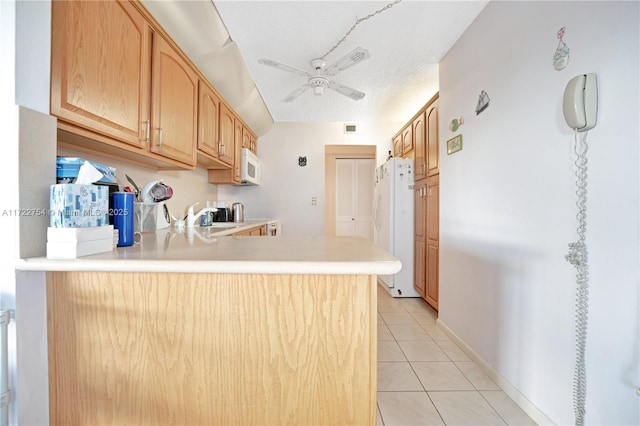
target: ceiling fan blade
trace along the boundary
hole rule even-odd
[[[365,97],[364,93],[349,87],[341,85],[337,83],[333,82],[329,82],[328,88],[332,89],[354,100],[359,100]]]
[[[257,61],[261,64],[273,67],[280,70],[290,72],[305,77],[311,77],[311,75],[307,72],[299,69],[279,62],[266,58],[262,58]]]
[[[293,101],[297,98],[303,93],[311,86],[308,85],[303,85],[303,86],[297,89],[281,101],[289,103]]]
[[[331,76],[335,75],[344,70],[370,57],[368,50],[358,47],[346,55],[342,58],[330,65],[325,69],[325,76]]]

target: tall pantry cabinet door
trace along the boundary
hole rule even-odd
[[[158,33],[154,33],[153,39],[152,72],[153,77],[152,86],[152,138],[151,151],[191,166],[195,166],[196,158],[197,134],[197,107],[198,103],[197,92],[198,79],[195,73],[191,68],[167,42]]]
[[[426,204],[427,200],[426,193],[426,180],[415,181],[414,190],[414,282],[414,288],[424,299],[426,294]]]
[[[414,143],[414,160],[415,180],[423,179],[427,176],[426,169],[426,165],[427,161],[426,156],[427,151],[426,148],[426,137],[425,118],[425,114],[422,113],[412,122]]]
[[[229,108],[224,104],[220,102],[220,118],[219,123],[220,129],[218,153],[219,153],[219,159],[225,163],[232,166],[234,165],[235,151],[235,117]]]
[[[103,134],[136,147],[144,147],[147,141],[146,134],[149,117],[150,95],[149,85],[151,73],[151,31],[141,13],[128,2],[110,1],[52,1],[51,92],[50,104],[51,114],[66,122]]]
[[[198,86],[198,98],[199,102],[198,113],[198,149],[214,158],[218,158],[219,132],[219,122],[220,100],[206,83],[199,81]]]
[[[427,134],[427,172],[428,176],[433,176],[439,174],[439,139],[438,122],[439,102],[437,99],[426,112],[428,133]]]
[[[439,286],[439,175],[427,178],[427,186],[426,191],[427,195],[426,212],[426,238],[427,252],[426,265],[427,269],[426,280],[426,295],[425,299],[436,311],[438,308]]]

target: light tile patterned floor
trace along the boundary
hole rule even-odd
[[[378,415],[377,424],[386,426],[435,425],[535,425],[534,421],[523,411],[444,333],[436,325],[437,314],[423,300],[416,298],[393,298],[380,286],[378,292]]]

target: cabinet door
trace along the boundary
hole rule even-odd
[[[434,309],[438,310],[439,278],[439,175],[427,178],[426,193],[426,271],[426,295],[425,299]]]
[[[402,135],[398,135],[394,140],[393,138],[393,156],[397,158],[401,158],[402,156]]]
[[[427,170],[428,176],[431,176],[439,174],[439,146],[438,115],[439,108],[438,107],[438,101],[435,101],[431,108],[427,110],[427,125],[428,129],[427,138],[427,147],[428,151],[427,156]]]
[[[218,151],[219,159],[230,166],[234,166],[235,148],[234,150],[235,138],[235,117],[229,108],[227,108],[225,104],[220,103],[219,127],[219,144]]]
[[[152,122],[152,140],[151,151],[161,155],[192,166],[196,163],[197,129],[197,90],[198,80],[194,71],[158,33],[154,33],[153,41]]]
[[[241,171],[242,163],[242,140],[245,129],[240,120],[235,120],[235,134],[234,138],[235,142],[233,147],[234,151],[233,181],[235,183],[241,183],[242,179]]]
[[[107,1],[53,1],[52,7],[51,84],[51,114],[66,122],[91,130],[136,147],[144,147],[147,142],[147,125],[149,118],[150,97],[151,55],[150,30],[143,16],[129,2]]]
[[[203,152],[215,158],[218,158],[219,132],[219,124],[220,100],[213,91],[206,83],[199,81],[198,90],[198,149]]]
[[[427,195],[426,212],[426,227],[427,231],[426,236],[430,241],[438,242],[439,240],[439,175],[431,177],[427,180],[427,186],[426,191]]]
[[[428,243],[427,248],[427,276],[425,301],[437,311],[438,310],[439,288],[439,246]]]
[[[416,180],[421,179],[427,176],[426,169],[426,139],[425,116],[423,112],[412,122],[414,143],[415,177]]]
[[[242,148],[246,148],[250,150],[255,154],[257,154],[257,144],[255,136],[252,134],[250,130],[245,127],[243,127],[242,144]]]
[[[250,150],[252,150],[252,146],[251,135],[249,131],[245,128],[243,128],[242,141],[242,148],[246,148]]]
[[[402,154],[403,156],[407,154],[412,151],[414,146],[413,141],[413,136],[412,127],[410,123],[402,132]]]
[[[414,239],[414,288],[424,299],[426,294],[426,205],[427,201],[426,192],[426,180],[415,181],[414,190],[414,230],[415,234]]]

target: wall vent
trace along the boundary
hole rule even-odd
[[[357,133],[357,131],[356,124],[344,124],[344,133],[348,134]]]

